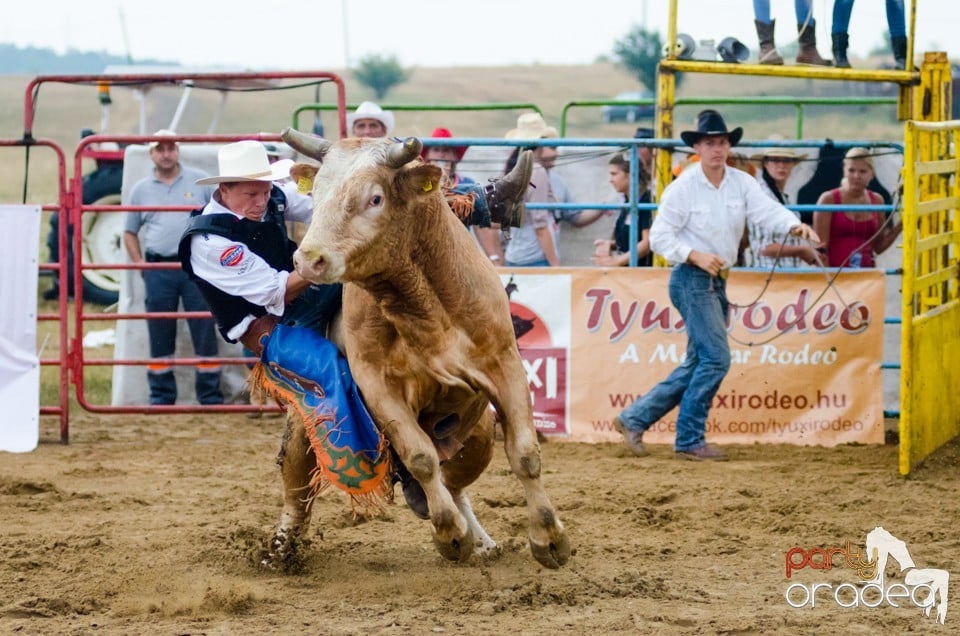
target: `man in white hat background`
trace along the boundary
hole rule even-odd
[[[493,179],[485,186],[471,182],[462,184],[456,188],[445,188],[444,192],[452,210],[467,224],[480,228],[501,227],[505,230],[510,227],[518,227],[524,214],[523,197],[529,183],[532,166],[532,157],[523,157],[514,170],[501,178]],[[394,115],[373,102],[365,101],[358,105],[355,111],[347,115],[347,123],[353,137],[366,138],[378,138],[391,136],[394,126]],[[451,148],[450,152],[458,154],[458,161],[464,156],[456,147],[436,147]],[[423,155],[425,161],[433,150],[427,145]]]
[[[775,263],[781,268],[797,268],[817,264],[816,250],[798,237],[784,233],[772,232],[755,223],[748,223],[748,231],[750,250],[746,265],[759,268],[772,268]],[[769,147],[760,156],[761,169],[759,180],[761,190],[771,198],[784,205],[790,204],[789,197],[786,191],[786,186],[795,166],[805,157],[788,147]],[[794,213],[799,221],[800,217],[798,213]]]
[[[152,174],[138,181],[133,187],[127,204],[134,206],[203,206],[209,201],[213,188],[195,183],[208,175],[198,170],[181,164],[178,144],[170,130],[159,130],[154,135],[161,138],[149,143],[149,156],[154,165]],[[162,211],[134,211],[126,214],[123,241],[131,261],[136,264],[178,262],[178,242],[189,218],[190,212]],[[147,312],[177,312],[181,301],[186,312],[208,311],[208,307],[195,282],[181,269],[144,269],[142,273],[145,291],[145,308]],[[173,369],[168,360],[174,356],[176,347],[177,323],[176,319],[148,319],[149,352],[153,361],[147,369],[150,405],[171,405],[177,401],[177,387]],[[223,404],[220,366],[215,364],[197,366],[195,382],[196,399],[202,404]],[[195,354],[201,357],[217,357],[218,347],[213,320],[195,318],[187,320]]]
[[[368,138],[378,138],[387,137],[392,134],[394,126],[394,115],[392,111],[386,111],[373,102],[363,101],[354,112],[347,115],[347,122],[351,137]]]
[[[697,152],[701,160],[687,169],[663,191],[650,233],[651,248],[666,258],[672,267],[669,288],[670,299],[683,318],[687,335],[687,347],[684,362],[668,376],[614,418],[614,427],[624,436],[625,444],[636,456],[646,455],[641,438],[644,432],[679,404],[674,448],[678,457],[699,460],[724,460],[725,453],[705,441],[705,424],[713,398],[730,367],[730,353],[726,325],[729,304],[726,294],[726,280],[729,267],[736,261],[739,243],[748,222],[775,232],[794,235],[818,244],[820,240],[816,233],[782,205],[762,192],[757,181],[745,172],[727,167],[727,159],[742,135],[742,128],[728,129],[721,115],[714,109],[698,113],[695,130],[681,132],[681,138]]]

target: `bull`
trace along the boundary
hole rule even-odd
[[[514,335],[508,300],[497,272],[440,194],[441,169],[418,159],[423,145],[418,139],[348,139],[332,142],[287,129],[282,134],[284,142],[321,165],[297,164],[294,176],[313,178],[314,217],[293,259],[299,275],[317,284],[344,282],[342,317],[332,326],[330,337],[344,353],[374,421],[425,493],[435,546],[444,557],[458,562],[495,549],[496,545],[476,519],[466,489],[477,480],[492,459],[494,408],[502,426],[506,456],[526,495],[529,545],[537,562],[554,569],[568,562],[570,548],[566,532],[541,482],[541,456],[534,423],[527,379]],[[310,480],[309,442],[298,428],[287,436],[281,469],[285,500],[273,544],[280,545],[303,532],[310,518],[302,493]]]

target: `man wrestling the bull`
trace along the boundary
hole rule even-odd
[[[218,175],[198,180],[199,185],[215,184],[217,188],[209,204],[193,215],[180,241],[179,254],[184,270],[195,279],[210,307],[222,336],[229,342],[241,342],[259,357],[279,324],[285,327],[304,327],[323,335],[340,311],[342,285],[312,285],[294,270],[292,256],[297,246],[286,236],[285,220],[309,222],[313,209],[311,197],[299,192],[295,182],[275,184],[289,176],[290,160],[270,164],[264,147],[259,141],[245,140],[225,145],[218,153]],[[529,179],[529,162],[524,166],[504,177],[497,189],[497,207],[512,209],[521,204]],[[423,519],[429,518],[426,498],[419,484],[394,455],[395,481],[401,482],[405,499],[414,514]],[[276,366],[289,366],[305,360],[295,347],[288,347],[285,354],[297,358]],[[339,374],[335,371],[329,377],[336,378]]]

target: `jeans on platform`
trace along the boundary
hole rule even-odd
[[[686,359],[669,376],[624,410],[618,417],[628,429],[643,431],[649,428],[676,406],[680,406],[676,427],[675,451],[686,451],[704,446],[706,421],[712,401],[730,367],[731,360],[726,328],[728,305],[725,280],[708,274],[695,266],[683,264],[674,267],[669,282],[670,299],[684,320],[687,336]]]
[[[753,0],[754,13],[755,19],[759,22],[766,24],[771,24],[770,9],[770,0]],[[802,24],[806,21],[811,8],[812,0],[794,0],[796,19],[798,24]],[[814,17],[810,15],[811,19]]]
[[[184,310],[189,312],[206,311],[210,310],[196,285],[183,270],[143,270],[143,278],[146,292],[145,307],[147,312],[177,312],[181,299]],[[150,354],[152,358],[170,358],[174,356],[176,345],[177,323],[176,319],[147,319]],[[148,369],[148,380],[151,404],[175,404],[177,397],[177,386],[172,368]],[[212,319],[188,319],[188,325],[195,353],[200,357],[216,357],[218,353],[216,330]],[[195,383],[196,397],[200,404],[223,404],[221,388],[221,372],[217,369],[197,369]]]
[[[887,21],[891,37],[906,37],[904,0],[886,0],[885,4]],[[833,7],[831,34],[847,33],[853,6],[855,0],[835,0]]]

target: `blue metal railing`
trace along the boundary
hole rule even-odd
[[[631,175],[638,175],[640,163],[638,153],[640,147],[673,150],[686,147],[680,139],[618,139],[602,138],[584,139],[556,138],[532,140],[509,140],[498,138],[455,138],[447,139],[421,138],[425,146],[482,146],[505,147],[578,147],[609,148],[625,152],[629,158]],[[637,267],[638,258],[636,247],[639,240],[639,223],[638,214],[640,210],[657,210],[657,203],[639,203],[638,179],[631,179],[628,202],[621,204],[597,203],[531,203],[526,206],[531,209],[572,210],[590,209],[613,210],[629,210],[631,217],[629,266]],[[841,149],[856,147],[886,148],[898,154],[903,154],[903,145],[899,143],[871,140],[804,140],[754,141],[743,140],[738,144],[737,148],[768,148],[775,147],[798,148],[822,148],[829,145]],[[897,208],[893,205],[829,206],[799,204],[785,206],[797,212],[825,211],[833,213],[847,211],[873,211],[892,212]],[[899,371],[901,363],[883,360],[880,369]],[[816,268],[783,268],[778,270],[786,273],[820,271]],[[896,316],[884,316],[884,324],[900,326],[902,320]],[[896,276],[903,272],[899,269],[885,269],[885,276]],[[884,417],[899,417],[899,410],[884,410]]]

